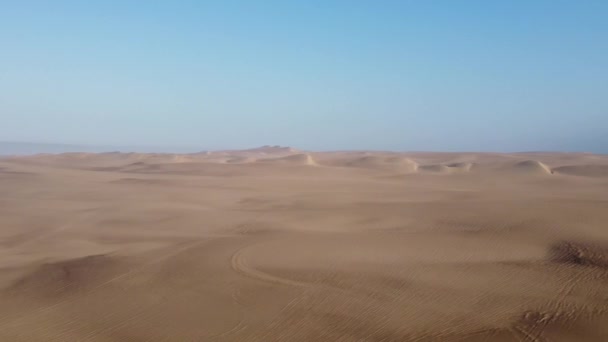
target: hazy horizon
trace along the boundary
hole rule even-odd
[[[23,155],[46,154],[76,153],[80,152],[85,153],[105,153],[109,152],[132,153],[163,153],[188,154],[209,151],[245,150],[273,146],[294,148],[298,150],[316,152],[327,152],[356,151],[409,153],[426,152],[433,153],[437,152],[458,153],[543,153],[547,152],[554,153],[586,153],[605,154],[607,153],[579,150],[515,150],[511,151],[505,150],[450,150],[446,149],[440,150],[387,149],[301,149],[297,146],[291,146],[276,144],[268,144],[252,146],[241,146],[221,148],[209,148],[190,146],[164,146],[142,145],[99,145],[77,144],[49,143],[31,142],[0,141],[0,156]]]
[[[498,2],[477,1],[449,2],[386,2],[382,4],[357,1],[289,3],[273,1],[256,4],[242,1],[216,3],[183,1],[148,4],[112,1],[79,3],[34,1],[5,3],[0,12],[0,119],[0,141],[174,150],[234,149],[276,144],[311,150],[528,151],[577,151],[608,153],[608,21],[608,1],[567,2],[546,0]]]

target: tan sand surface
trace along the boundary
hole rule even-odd
[[[0,341],[608,341],[608,156],[579,153],[476,153],[306,152],[277,145],[242,151],[212,151],[186,155],[119,153],[74,153],[0,158]]]

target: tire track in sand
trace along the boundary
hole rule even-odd
[[[283,277],[276,276],[259,270],[247,264],[245,256],[242,254],[247,250],[259,244],[252,244],[239,249],[231,256],[231,266],[234,271],[244,276],[264,282],[289,286],[305,288],[310,288],[312,284],[299,281]]]

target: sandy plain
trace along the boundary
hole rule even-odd
[[[197,154],[75,153],[0,158],[0,341],[608,341],[608,156],[583,153],[458,153],[304,152],[288,148],[268,146],[251,150],[206,152]]]

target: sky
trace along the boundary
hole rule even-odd
[[[371,0],[157,1],[110,0],[98,1],[16,1],[0,0],[0,141],[115,146],[149,146],[204,149],[243,148],[269,144],[316,150],[368,149],[410,151],[584,151],[608,154],[608,0],[512,0],[508,1],[466,0]]]

